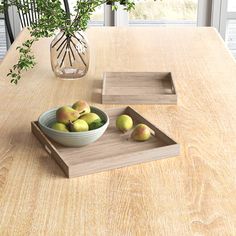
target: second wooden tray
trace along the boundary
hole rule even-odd
[[[177,104],[177,96],[171,72],[107,72],[104,73],[103,84],[102,103],[105,104]]]
[[[165,134],[130,107],[125,107],[127,108],[106,110],[107,113],[110,119],[110,124],[104,135],[96,142],[80,148],[71,148],[62,146],[47,138],[40,129],[37,122],[32,122],[32,132],[42,144],[47,151],[56,161],[68,177],[75,177],[112,169],[118,168],[135,164],[167,158],[179,155],[180,149],[179,145]],[[144,123],[151,129],[153,134],[150,140],[143,142],[136,142],[130,139],[130,132],[124,134],[117,130],[115,126],[116,118],[123,113],[131,116],[135,124],[140,123]]]

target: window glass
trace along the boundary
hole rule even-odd
[[[92,14],[90,22],[90,25],[94,26],[98,25],[99,26],[104,25],[104,5],[103,5],[99,7],[97,7],[96,11]],[[73,13],[73,9],[77,1],[78,0],[69,0],[71,12]]]
[[[134,10],[129,14],[130,24],[140,23],[149,24],[155,23],[160,24],[185,24],[196,25],[197,19],[197,10],[198,0],[155,0],[157,1],[149,0],[136,0],[136,6]]]
[[[6,35],[5,27],[5,23],[4,19],[0,17],[0,60],[3,59],[4,56],[7,50]]]
[[[232,53],[233,53],[234,57],[236,57],[236,20],[228,20],[227,23],[226,38],[226,42],[228,46]]]
[[[236,0],[228,0],[228,11],[231,12],[236,12]]]
[[[103,5],[99,7],[98,6],[96,10],[91,17],[91,21],[90,24],[93,25],[103,25],[104,23],[104,5]]]

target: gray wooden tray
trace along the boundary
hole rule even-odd
[[[96,142],[84,147],[76,148],[65,147],[58,144],[46,137],[40,129],[37,122],[32,122],[31,126],[32,128],[32,132],[41,143],[46,150],[56,161],[65,173],[67,177],[76,177],[103,171],[122,167],[171,157],[178,156],[180,151],[180,146],[155,126],[130,107],[123,108],[106,110],[107,113],[110,119],[110,124],[104,135]],[[131,131],[124,134],[117,130],[115,126],[116,117],[122,114],[127,114],[131,116],[135,124],[140,123],[146,124],[152,131],[152,137],[147,142],[136,142],[129,138]]]
[[[104,75],[103,82],[102,103],[105,104],[177,104],[177,96],[175,87],[171,72],[105,72]]]

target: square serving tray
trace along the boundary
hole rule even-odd
[[[177,104],[177,96],[175,87],[171,72],[105,72],[103,80],[102,103],[105,104]]]
[[[165,134],[154,125],[147,120],[130,107],[123,108],[118,108],[107,110],[105,110],[110,119],[110,124],[104,135],[96,142],[84,147],[76,148],[65,147],[56,143],[45,136],[39,127],[37,121],[31,123],[32,132],[41,143],[48,153],[52,156],[62,169],[67,177],[71,178],[103,171],[141,163],[151,161],[177,156],[179,155],[180,147],[176,142]],[[147,125],[152,131],[152,136],[147,142],[135,142],[130,137],[131,131],[124,134],[117,130],[115,126],[116,118],[122,114],[126,114],[132,117],[134,124],[143,123]]]

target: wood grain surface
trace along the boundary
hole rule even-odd
[[[115,235],[119,236],[142,235],[236,235],[236,64],[217,32],[212,28],[100,28],[88,29],[88,36],[91,48],[91,62],[89,72],[85,79],[74,81],[65,81],[55,78],[50,68],[49,47],[51,39],[40,40],[33,48],[39,62],[36,68],[26,73],[18,86],[11,85],[5,75],[10,67],[17,61],[15,49],[28,35],[26,31],[21,34],[9,51],[0,67],[0,189],[0,235]],[[43,149],[30,130],[30,122],[36,119],[44,110],[64,104],[70,104],[81,98],[100,107],[117,107],[113,105],[100,105],[103,71],[172,71],[178,96],[178,106],[137,105],[133,107],[180,144],[182,148],[180,157],[172,158],[72,179],[66,179],[57,164]]]

